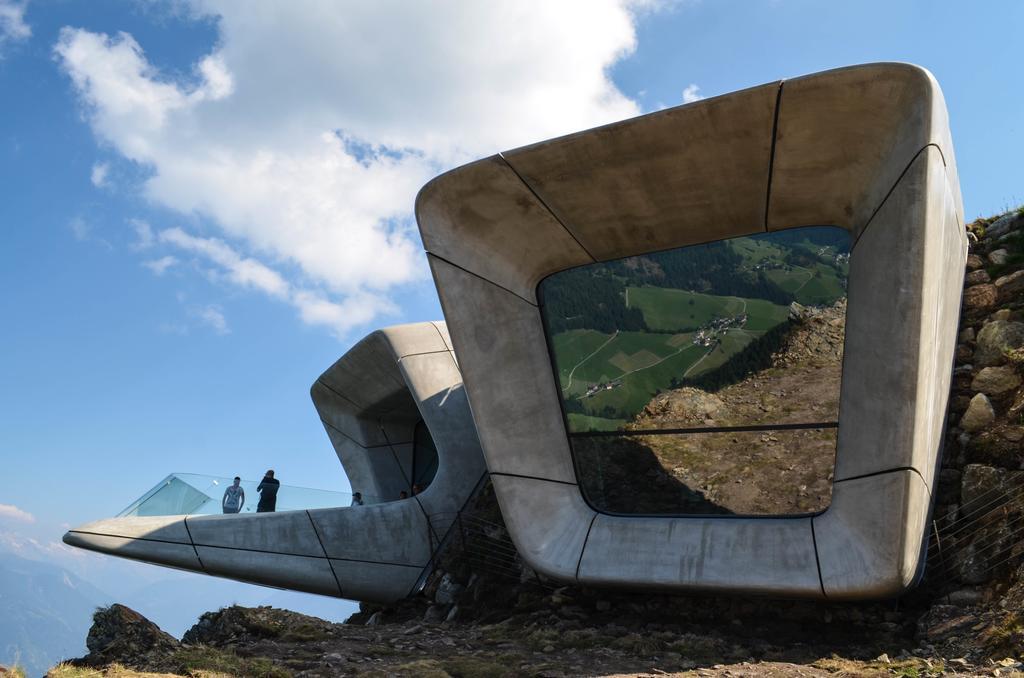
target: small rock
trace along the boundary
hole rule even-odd
[[[982,367],[998,365],[1006,361],[1003,350],[1024,347],[1024,323],[996,320],[985,325],[978,333],[976,342],[977,344],[973,358],[976,365]]]
[[[543,652],[548,653],[554,652],[555,648],[553,645],[547,645],[543,648]]]
[[[994,285],[990,284],[981,284],[968,287],[963,294],[963,304],[967,309],[978,310],[990,308],[995,305],[997,298],[997,291]]]
[[[995,418],[995,412],[988,397],[982,393],[978,393],[972,398],[967,410],[960,421],[960,427],[966,431],[973,432],[983,429],[993,422]]]
[[[988,257],[989,262],[995,265],[1002,265],[1006,263],[1009,254],[1007,250],[1002,248],[989,252]]]
[[[973,327],[965,327],[960,333],[957,340],[961,343],[966,343],[975,341],[975,331]]]
[[[611,609],[611,605],[609,601],[605,600],[600,600],[596,602],[595,607],[599,611],[608,611]]]
[[[989,322],[996,321],[1009,321],[1011,316],[1011,310],[1003,308],[1005,309],[1000,309],[992,313],[989,317]]]
[[[378,611],[374,613],[369,617],[365,623],[366,626],[376,626],[381,624],[382,620],[382,613]]]
[[[874,660],[883,663],[890,664],[891,660],[887,653],[884,653],[880,655]]]
[[[997,290],[998,298],[1003,301],[1007,301],[1021,294],[1024,289],[1024,270],[1020,270],[1011,274],[998,278],[994,284]]]
[[[986,283],[991,281],[989,274],[983,269],[979,269],[968,273],[965,277],[965,282],[968,286]]]
[[[967,258],[966,265],[969,270],[975,270],[980,268],[984,266],[984,260],[979,256],[975,254],[970,254]]]
[[[959,344],[956,348],[955,358],[958,363],[965,363],[971,359],[973,355],[973,351],[967,344]]]
[[[455,621],[458,615],[459,611],[459,607],[457,604],[452,606],[445,618],[445,622],[450,622]]]
[[[1020,426],[1009,426],[1001,432],[1001,436],[1006,440],[1013,442],[1021,442],[1024,438],[1024,427]]]
[[[1011,391],[1021,385],[1022,381],[1014,368],[1007,366],[984,367],[974,378],[971,385],[972,390],[991,396],[997,396]]]

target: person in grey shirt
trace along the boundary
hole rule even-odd
[[[240,477],[235,477],[232,485],[226,488],[222,500],[223,513],[228,514],[239,513],[244,505],[245,497],[244,489],[240,485]]]

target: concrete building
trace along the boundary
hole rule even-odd
[[[593,585],[753,593],[838,599],[887,597],[908,589],[920,572],[950,383],[967,245],[960,193],[945,104],[935,79],[925,69],[905,64],[871,64],[780,81],[494,155],[446,173],[426,185],[416,201],[417,218],[468,391],[485,456],[505,521],[522,557],[537,570],[557,580]],[[847,230],[852,237],[845,346],[832,503],[819,514],[785,517],[623,516],[597,510],[583,499],[547,345],[536,288],[549,275],[583,265],[682,246],[811,225],[831,225]]]
[[[695,590],[838,599],[880,598],[904,592],[920,574],[948,398],[967,244],[957,172],[943,96],[930,72],[908,64],[871,64],[779,81],[498,154],[460,167],[429,182],[417,198],[416,213],[451,337],[440,322],[390,328],[365,338],[317,380],[312,397],[354,488],[368,495],[395,496],[424,468],[415,443],[425,427],[437,448],[438,470],[427,490],[411,499],[350,508],[311,509],[258,515],[123,517],[75,527],[64,540],[82,548],[236,579],[361,600],[391,600],[409,594],[446,527],[429,518],[457,512],[487,467],[506,524],[522,558],[540,573],[559,581],[682,592]],[[743,236],[827,224],[850,233],[848,301],[832,500],[822,512],[788,516],[621,515],[592,506],[583,493],[536,290],[546,277],[584,265]]]
[[[226,515],[145,515],[145,500],[134,508],[131,515],[97,521],[73,529],[64,536],[65,543],[99,552],[248,582],[358,600],[389,601],[407,596],[430,563],[432,553],[485,471],[478,441],[445,324],[440,322],[396,326],[377,331],[360,341],[316,380],[311,389],[312,400],[354,489],[366,497],[366,505],[290,510],[265,513]],[[416,483],[425,486],[419,494],[412,494]],[[282,488],[279,497],[286,501],[288,488]]]

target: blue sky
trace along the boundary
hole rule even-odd
[[[285,484],[348,490],[346,480],[308,398],[308,387],[349,345],[377,326],[442,317],[410,215],[416,189],[439,171],[506,148],[682,102],[828,68],[870,61],[910,61],[930,68],[945,90],[968,220],[1024,203],[1024,69],[1018,45],[1024,3],[739,1],[660,3],[451,3],[286,3],[174,2],[0,2],[0,453],[6,476],[0,498],[0,532],[57,542],[64,526],[114,514],[171,471],[256,477],[272,466]]]

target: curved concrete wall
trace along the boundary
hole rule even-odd
[[[962,206],[945,105],[937,83],[927,70],[907,64],[875,64],[846,68],[773,83],[506,152],[453,170],[424,186],[417,200],[417,217],[505,520],[522,555],[537,570],[564,581],[673,589],[726,590],[836,599],[885,597],[905,591],[918,573],[948,394],[967,244],[962,221]],[[754,233],[813,225],[835,225],[849,230],[853,240],[836,469],[831,506],[819,515],[790,518],[628,517],[601,514],[585,503],[578,486],[538,307],[536,287],[545,276],[579,265]]]
[[[364,338],[316,380],[311,390],[313,401],[355,490],[394,498],[408,486],[415,424],[422,418],[437,447],[438,469],[432,482],[422,493],[408,499],[364,506],[254,514],[112,518],[77,527],[63,536],[67,544],[114,555],[260,584],[366,601],[390,601],[407,596],[429,562],[436,545],[484,472],[481,451],[458,368],[444,323],[421,323],[381,329]]]

